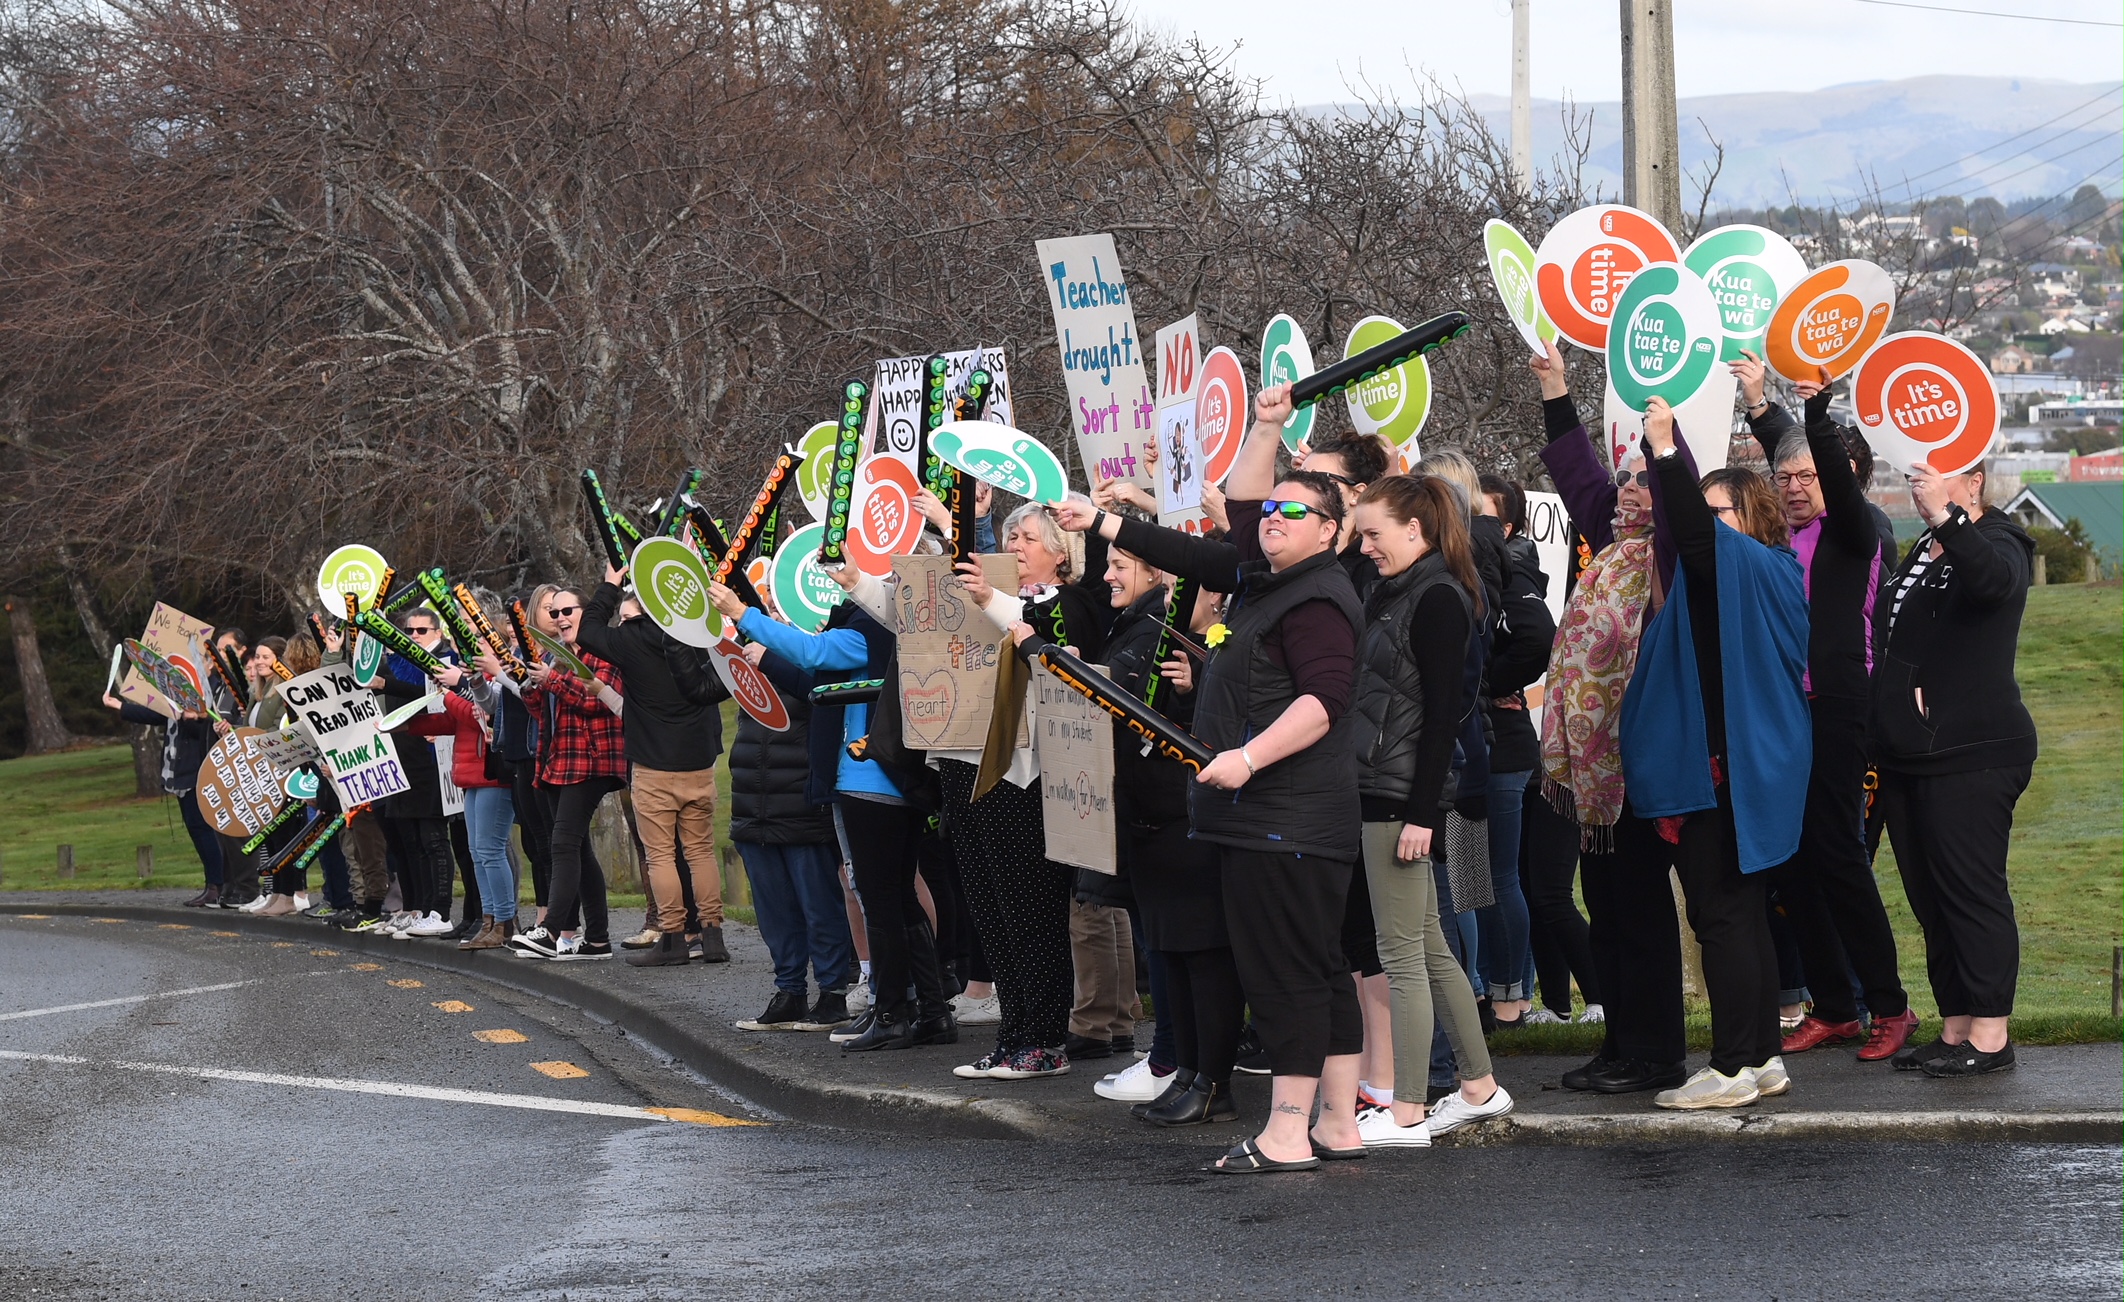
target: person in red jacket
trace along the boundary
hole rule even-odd
[[[514,929],[518,891],[508,854],[508,835],[515,818],[511,786],[488,776],[489,724],[481,709],[459,695],[441,694],[442,711],[416,715],[403,729],[416,735],[454,737],[451,780],[464,793],[466,829],[484,913],[479,930],[459,943],[460,950],[503,948]],[[489,697],[500,689],[475,671],[453,668],[460,685],[473,695]]]
[[[538,784],[553,814],[549,905],[544,924],[509,940],[509,946],[532,956],[561,960],[611,957],[605,878],[595,859],[585,854],[591,817],[606,795],[625,787],[628,765],[618,710],[623,703],[621,674],[612,665],[576,645],[576,628],[585,602],[573,588],[558,588],[546,596],[537,615],[594,676],[580,679],[571,666],[549,663],[534,664],[522,697],[542,723]],[[579,913],[583,934],[576,935]]]

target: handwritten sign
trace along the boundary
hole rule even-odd
[[[286,802],[279,778],[266,754],[254,744],[264,730],[240,727],[218,741],[205,755],[194,796],[201,813],[220,835],[247,838],[269,823]]]
[[[1155,404],[1146,373],[1129,290],[1111,234],[1101,234],[1037,241],[1037,256],[1056,331],[1066,389],[1081,461],[1090,477],[1131,480],[1153,492],[1150,471],[1141,458],[1142,447],[1155,433]]]
[[[1160,524],[1177,527],[1200,519],[1204,470],[1202,450],[1195,426],[1194,392],[1201,364],[1198,340],[1199,322],[1192,314],[1159,330],[1156,336],[1157,378],[1156,427],[1159,455],[1156,488]]]
[[[911,749],[980,750],[985,744],[994,701],[998,661],[1007,651],[1007,638],[975,605],[952,571],[949,556],[895,558],[899,691],[905,741]],[[1016,559],[1008,555],[989,554],[978,557],[992,585],[1007,592],[1017,587]],[[1029,732],[1021,722],[1017,745],[1030,744]]]
[[[378,730],[379,709],[372,693],[360,687],[344,665],[328,665],[278,685],[293,720],[316,747],[344,807],[364,804],[411,788],[391,738]]]
[[[1001,347],[986,346],[975,349],[943,353],[950,367],[946,381],[954,399],[965,394],[969,378],[975,369],[986,370],[990,377],[990,386],[982,419],[1006,426],[1014,426],[1014,411],[1005,354]]]
[[[157,602],[139,640],[185,673],[203,698],[206,694],[205,660],[213,627],[165,603]],[[174,719],[180,711],[155,689],[150,680],[136,669],[129,668],[122,678],[118,690],[121,698],[141,705]]]
[[[1036,662],[1032,667],[1031,696],[1035,741],[1039,762],[1046,858],[1111,875],[1117,872],[1115,804],[1114,723],[1109,715]]]
[[[919,475],[919,434],[927,357],[923,356],[877,359],[870,418],[875,424],[876,442],[865,441],[869,456],[890,457]]]

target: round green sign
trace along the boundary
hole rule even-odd
[[[1503,305],[1517,330],[1537,356],[1546,356],[1545,342],[1556,339],[1558,332],[1541,308],[1536,281],[1536,252],[1520,232],[1502,219],[1490,219],[1484,227],[1485,247],[1494,282]]]
[[[1639,271],[1621,295],[1611,320],[1606,349],[1610,384],[1631,410],[1642,411],[1654,395],[1664,399],[1670,407],[1678,407],[1699,390],[1717,362],[1720,336],[1718,311],[1707,286],[1676,263],[1659,263]]]
[[[345,615],[345,593],[355,593],[362,609],[367,609],[374,605],[379,595],[376,590],[389,566],[383,556],[373,548],[358,544],[348,544],[335,549],[325,560],[318,575],[318,591],[325,610],[329,614],[341,616]]]
[[[1684,252],[1683,264],[1706,283],[1719,312],[1722,335],[1720,360],[1737,361],[1745,350],[1764,356],[1766,334],[1773,314],[1785,295],[1807,275],[1805,260],[1786,238],[1763,227],[1743,224],[1717,228],[1703,234]]]
[[[834,455],[838,434],[838,424],[832,420],[813,425],[794,446],[793,451],[802,458],[795,471],[795,486],[806,508],[815,519],[824,520],[831,488]]]
[[[650,537],[637,546],[630,561],[630,577],[638,600],[651,619],[670,636],[688,645],[705,648],[721,640],[723,620],[710,601],[708,587],[712,577],[699,557],[686,544],[669,537]]]
[[[372,637],[366,636],[356,630],[351,666],[356,683],[363,687],[370,687],[375,683],[385,661],[386,651],[382,644]]]
[[[1353,423],[1360,432],[1381,435],[1413,462],[1413,445],[1426,419],[1431,398],[1427,360],[1420,355],[1399,366],[1388,368],[1346,389],[1345,395]],[[1345,343],[1344,357],[1352,357],[1406,333],[1398,321],[1382,316],[1368,316],[1357,323]]]
[[[984,421],[953,421],[930,433],[930,449],[950,466],[993,486],[1032,501],[1045,503],[1059,501],[1068,493],[1066,474],[1058,459],[1042,444],[1013,428]]]
[[[1301,326],[1289,315],[1279,314],[1272,318],[1264,330],[1260,374],[1262,388],[1291,382],[1313,374],[1315,370],[1310,346]],[[1316,413],[1316,403],[1295,411],[1283,428],[1282,437],[1287,447],[1294,450],[1308,435]],[[1250,421],[1252,413],[1243,413],[1242,421]]]

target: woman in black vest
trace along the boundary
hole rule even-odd
[[[1096,511],[1087,501],[1053,507],[1064,528],[1097,528],[1102,536],[1164,570],[1237,595],[1197,693],[1195,734],[1218,753],[1189,790],[1192,836],[1219,846],[1228,930],[1257,1034],[1267,1051],[1274,1079],[1272,1113],[1262,1133],[1230,1151],[1213,1169],[1231,1173],[1309,1169],[1321,1158],[1362,1155],[1354,1111],[1363,1031],[1358,999],[1339,936],[1352,869],[1360,851],[1360,815],[1350,729],[1339,726],[1348,708],[1362,608],[1334,552],[1344,510],[1336,482],[1318,473],[1295,471],[1282,477],[1267,502],[1231,501],[1232,541],[1219,543]],[[1287,386],[1272,386],[1256,399],[1256,421],[1241,455],[1270,456],[1292,409]],[[1307,1128],[1317,1093],[1322,1106],[1318,1127]]]
[[[1368,623],[1360,641],[1353,713],[1360,724],[1356,745],[1363,826],[1364,862],[1393,1009],[1394,1074],[1387,1106],[1367,1108],[1358,1122],[1366,1146],[1429,1146],[1432,1135],[1511,1112],[1512,1097],[1495,1083],[1469,979],[1445,944],[1431,859],[1434,836],[1453,797],[1446,790],[1456,738],[1472,706],[1464,690],[1464,665],[1483,605],[1465,514],[1450,484],[1434,476],[1392,476],[1371,485],[1358,504],[1355,523],[1364,548],[1382,574],[1367,603]],[[1422,1098],[1433,1038],[1434,1008],[1443,1021],[1462,1085],[1427,1120]]]

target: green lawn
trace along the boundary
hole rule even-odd
[[[2016,1037],[2030,1043],[2117,1039],[2118,1023],[2109,1016],[2111,954],[2120,937],[2120,856],[2124,856],[2124,830],[2120,830],[2120,775],[2124,770],[2124,691],[2120,691],[2120,589],[2115,585],[2055,585],[2031,590],[2021,641],[2018,675],[2043,741],[2032,785],[2018,806],[2010,868],[2024,942]],[[130,753],[121,745],[0,763],[0,890],[189,886],[200,879],[173,801],[131,799]],[[1922,943],[1885,842],[1878,867],[1883,893],[1901,943],[1901,968],[1917,1009],[1930,1021],[1937,1016],[1924,980]],[[1520,1032],[1525,1047],[1576,1047],[1592,1030],[1566,1027]],[[55,850],[62,841],[74,844],[78,876],[68,884],[56,879]],[[154,846],[156,876],[144,884],[135,877],[135,846]],[[734,864],[726,872],[726,900],[739,907],[750,902]],[[718,845],[727,845],[728,791],[726,766],[716,819]],[[632,907],[639,896],[615,897],[615,908]],[[1699,1008],[1691,1020],[1699,1036],[1705,1027]]]

